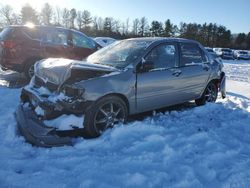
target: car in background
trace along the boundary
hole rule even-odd
[[[109,37],[97,37],[93,39],[101,46],[104,47],[109,45],[117,41],[116,39]]]
[[[240,60],[249,60],[250,59],[250,55],[249,55],[248,51],[242,50],[234,50],[234,58]]]
[[[81,60],[99,49],[101,47],[96,42],[84,34],[78,31],[70,29],[60,27],[46,26],[28,26],[11,26],[4,28],[0,35],[0,62],[2,70],[13,70],[21,73],[25,73],[27,78],[31,78],[34,72],[33,67],[36,61],[46,58],[52,57],[59,58],[66,58],[78,60]]]
[[[84,132],[91,137],[96,137],[102,134],[106,129],[111,128],[116,124],[125,123],[129,115],[135,114],[189,101],[194,100],[197,105],[203,105],[207,102],[215,102],[219,91],[225,98],[225,74],[222,70],[222,65],[217,60],[212,58],[200,43],[192,40],[173,38],[154,38],[140,38],[123,40],[112,44],[92,54],[84,61],[78,61],[63,59],[57,59],[51,58],[37,62],[35,66],[35,74],[30,83],[22,89],[21,98],[21,103],[17,109],[16,114],[17,124],[21,134],[25,136],[26,140],[36,145],[48,147],[68,144],[72,144],[69,131],[73,131]],[[64,131],[52,126],[47,125],[44,120],[54,119],[64,114],[73,114],[84,120],[82,128],[72,126],[73,130]]]
[[[232,50],[228,48],[213,48],[214,52],[215,51],[217,55],[223,59],[229,59],[233,60],[234,59],[234,55]]]
[[[214,48],[206,47],[205,48],[209,54],[210,54],[212,58],[218,58],[219,57],[215,52],[213,49]]]

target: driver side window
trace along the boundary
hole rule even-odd
[[[72,40],[73,46],[83,48],[87,48],[91,49],[95,48],[95,45],[93,41],[92,41],[88,38],[83,35],[82,35],[78,33],[73,32],[72,35]]]
[[[165,45],[160,45],[156,47],[146,56],[145,60],[153,63],[154,67],[153,69],[170,68],[175,67],[176,65],[177,58],[177,54],[175,45],[171,44],[163,44]]]

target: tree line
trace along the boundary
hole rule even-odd
[[[168,19],[164,22],[162,22],[155,20],[149,23],[147,17],[137,18],[131,21],[129,18],[124,21],[117,20],[112,17],[105,17],[105,18],[94,16],[87,10],[76,10],[75,8],[69,9],[65,8],[53,7],[49,4],[45,3],[39,12],[28,4],[24,5],[21,9],[20,13],[16,13],[10,5],[3,5],[0,9],[0,27],[11,25],[16,25],[25,24],[28,22],[43,25],[62,26],[67,28],[71,28],[79,30],[92,37],[99,36],[103,36],[112,37],[118,39],[122,39],[134,37],[147,37],[151,36],[156,37],[177,37],[197,40],[205,46],[214,47],[227,47],[237,49],[246,49],[250,50],[250,33],[244,33],[232,34],[232,32],[224,26],[213,23],[206,23],[202,24],[192,23],[180,23],[179,26],[172,23],[170,19]]]

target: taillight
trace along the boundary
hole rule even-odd
[[[11,48],[15,47],[16,43],[13,41],[2,41],[1,44],[3,48],[11,49]]]

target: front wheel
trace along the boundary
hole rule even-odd
[[[218,89],[215,83],[214,82],[210,82],[207,86],[201,98],[195,100],[196,105],[201,106],[199,105],[203,105],[208,102],[215,102],[217,98],[218,93]]]
[[[85,113],[84,128],[87,134],[92,137],[96,137],[101,135],[106,129],[111,128],[116,124],[120,123],[124,123],[127,119],[128,113],[127,107],[124,101],[120,98],[116,96],[109,96],[103,98],[98,101]]]

